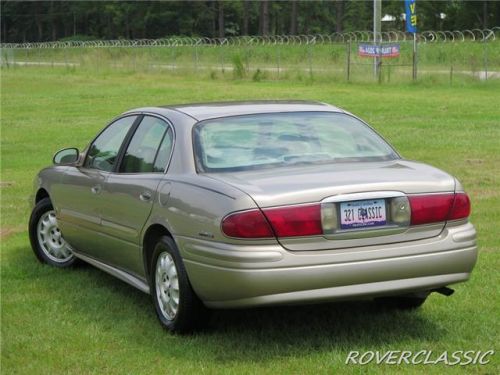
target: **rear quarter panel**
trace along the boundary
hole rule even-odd
[[[220,242],[235,242],[242,241],[230,239],[222,234],[220,226],[223,217],[231,212],[249,209],[258,207],[254,201],[245,193],[226,184],[204,176],[194,175],[168,175],[161,185],[148,224],[146,228],[154,224],[160,224],[166,227],[174,237],[188,237]]]

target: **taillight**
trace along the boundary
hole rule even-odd
[[[264,210],[256,209],[234,213],[225,217],[222,222],[222,230],[224,234],[230,237],[241,238],[270,238],[275,236],[282,237],[321,235],[323,233],[321,221],[321,204],[291,206],[263,209]]]
[[[454,202],[448,218],[448,220],[456,220],[468,217],[471,211],[470,199],[466,193],[456,193],[455,196]]]
[[[436,194],[426,195],[408,196],[411,208],[411,225],[416,225],[427,224],[437,222],[441,222],[449,220],[455,220],[468,217],[470,212],[470,202],[468,196],[464,193],[460,193],[452,194]]]
[[[323,234],[321,219],[321,204],[313,204],[309,205],[292,206],[264,209],[263,211],[271,224],[275,232],[278,237],[309,236],[314,235],[319,235]]]
[[[267,220],[260,209],[253,209],[253,210],[238,212],[226,216],[222,221],[222,230],[224,234],[230,237],[243,238],[271,238],[275,236]]]
[[[260,238],[289,237],[323,235],[323,226],[327,232],[335,227],[336,217],[329,218],[326,214],[331,211],[332,215],[336,212],[333,208],[329,210],[323,210],[323,219],[321,204],[311,204],[260,209],[254,209],[233,213],[225,217],[222,221],[221,229],[226,236],[237,238]],[[411,213],[410,225],[419,225],[467,218],[470,214],[470,200],[466,193],[446,193],[444,194],[433,194],[408,196]],[[393,222],[399,224],[407,224],[409,212],[406,198],[393,198],[389,207]]]

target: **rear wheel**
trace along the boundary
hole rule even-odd
[[[202,328],[208,320],[209,312],[197,296],[190,285],[184,265],[175,243],[169,236],[162,236],[156,245],[153,254],[150,273],[151,277],[151,292],[155,308],[158,318],[163,326],[171,332],[184,333],[190,332]]]
[[[55,211],[49,198],[44,198],[37,203],[31,214],[29,225],[29,233],[31,245],[34,252],[39,261],[61,268],[68,267],[74,264],[76,259],[69,245],[64,239],[58,226]]]

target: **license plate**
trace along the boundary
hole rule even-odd
[[[344,202],[340,204],[340,219],[341,229],[350,229],[382,226],[386,224],[386,216],[385,199],[374,199],[372,200],[368,200]]]

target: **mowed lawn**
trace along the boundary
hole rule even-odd
[[[492,374],[500,372],[499,353],[486,366],[450,367],[443,365],[398,366],[369,364],[365,366],[344,365],[349,351],[431,350],[438,355],[444,351],[498,349],[500,305],[499,298],[500,272],[500,81],[451,86],[434,86],[429,82],[402,85],[346,84],[327,82],[211,80],[207,77],[174,77],[164,74],[89,73],[62,69],[18,68],[2,70],[1,97],[1,190],[2,194],[1,303],[1,373],[107,373],[111,374],[260,373],[410,373],[417,372],[434,373],[471,371]],[[289,99],[318,100],[338,105],[364,118],[386,137],[406,158],[428,162],[457,176],[471,196],[473,207],[472,221],[478,230],[479,260],[469,283],[457,285],[454,296],[432,295],[421,310],[413,312],[396,312],[379,309],[366,302],[339,303],[313,306],[215,312],[207,331],[189,336],[177,336],[166,333],[158,323],[148,296],[90,266],[61,271],[38,263],[31,251],[26,230],[29,213],[28,201],[34,175],[42,167],[50,164],[53,152],[66,146],[83,147],[113,116],[133,107],[187,102],[240,99]]]

